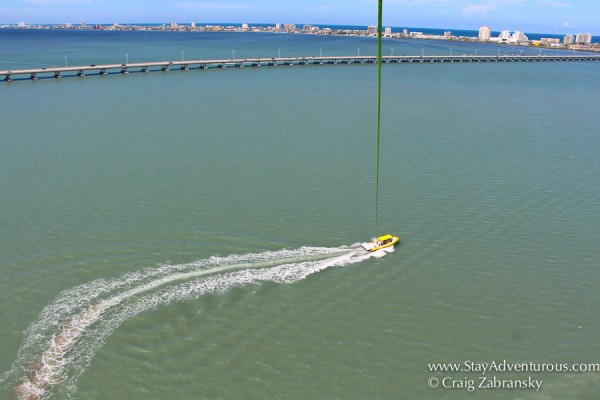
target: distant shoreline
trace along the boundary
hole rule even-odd
[[[120,24],[83,24],[33,24],[29,25],[24,23],[14,24],[0,24],[0,29],[21,29],[101,31],[159,31],[192,32],[259,32],[343,36],[370,37],[377,37],[371,27],[347,25],[269,24],[224,23],[218,24],[181,23],[174,22],[169,24],[161,23]],[[469,42],[476,42],[502,45],[506,44],[518,46],[600,52],[600,38],[592,35],[592,41],[589,45],[575,44],[565,44],[559,41],[564,36],[559,34],[549,34],[529,33],[525,34],[531,39],[524,42],[499,43],[493,40],[479,40],[477,30],[447,30],[436,28],[414,28],[388,27],[383,37],[389,39],[446,40]],[[492,38],[499,36],[500,32],[492,31]]]

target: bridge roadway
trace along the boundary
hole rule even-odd
[[[0,77],[4,76],[4,81],[11,81],[14,76],[21,77],[18,79],[59,78],[66,76],[76,76],[83,77],[87,74],[106,75],[110,73],[119,73],[159,71],[168,71],[172,69],[186,70],[191,69],[225,68],[232,67],[248,67],[294,65],[352,64],[377,63],[377,56],[350,56],[316,57],[306,57],[251,58],[237,59],[166,61],[119,64],[110,64],[81,66],[8,70],[0,70]],[[600,55],[544,55],[502,55],[498,56],[486,55],[475,55],[411,56],[385,56],[381,58],[384,63],[444,63],[477,62],[555,62],[600,61]]]

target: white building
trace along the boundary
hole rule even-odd
[[[523,33],[519,31],[516,31],[511,35],[510,31],[504,29],[497,38],[491,38],[490,40],[494,42],[502,43],[521,44],[528,44],[529,40],[527,36]]]
[[[564,36],[563,40],[563,44],[565,45],[574,44],[575,40],[574,36],[570,34],[565,36]]]
[[[510,42],[519,44],[520,43],[524,43],[529,41],[528,37],[523,33],[519,31],[515,31],[512,35],[510,39]]]
[[[592,35],[589,33],[585,34],[581,33],[578,33],[576,37],[575,42],[578,44],[591,44],[592,40]]]
[[[501,43],[508,43],[511,37],[510,31],[506,30],[505,30],[500,33],[500,34],[497,41]]]
[[[384,32],[386,36],[387,35],[391,35],[392,33],[392,28],[390,27],[386,27]]]
[[[289,32],[291,32],[296,31],[297,27],[296,28],[296,24],[284,24],[284,31]]]
[[[248,30],[249,28],[249,27],[248,23],[242,23],[241,29],[242,28],[244,30]]]
[[[479,34],[478,39],[481,41],[490,41],[491,37],[491,29],[490,27],[486,25],[487,26],[482,26],[479,30]]]
[[[552,46],[556,47],[560,46],[560,39],[558,38],[540,38],[540,42],[544,45],[548,46]]]

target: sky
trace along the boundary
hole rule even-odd
[[[0,24],[15,24],[21,22],[29,24],[99,23],[190,23],[276,23],[356,25],[377,25],[377,0],[136,0],[0,0]],[[530,33],[575,34],[581,32],[600,36],[600,0],[383,0],[383,26],[478,30],[483,25],[489,25],[493,31],[509,30]]]

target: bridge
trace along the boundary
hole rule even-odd
[[[190,60],[94,65],[81,66],[6,70],[0,71],[0,77],[4,76],[4,81],[9,82],[15,77],[17,79],[60,78],[64,76],[72,76],[83,77],[87,75],[105,75],[117,73],[126,74],[133,72],[168,71],[174,69],[183,70],[196,69],[200,70],[214,68],[280,66],[305,65],[350,64],[360,64],[377,63],[377,56],[336,56],[332,57],[318,56],[305,57],[249,58],[240,59]],[[382,56],[382,62],[387,63],[461,63],[512,62],[567,62],[600,61],[600,55],[534,55],[483,55],[405,56]]]

